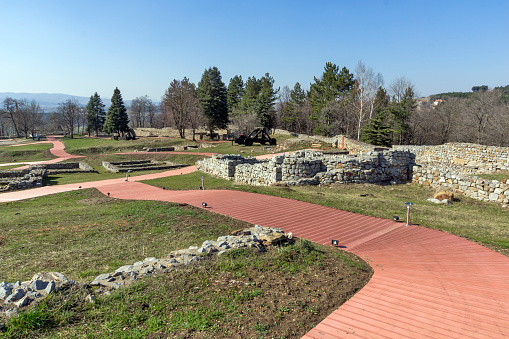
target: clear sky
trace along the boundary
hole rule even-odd
[[[218,67],[227,86],[232,76],[241,75],[245,81],[250,76],[260,77],[269,72],[280,88],[287,84],[291,89],[297,81],[307,89],[315,76],[319,78],[328,60],[353,72],[359,60],[383,75],[387,86],[397,76],[404,76],[415,84],[418,94],[423,95],[453,91],[469,91],[473,85],[509,86],[509,0],[416,1],[368,0],[346,1],[294,1],[226,1],[160,0],[130,1],[96,0],[78,1],[0,0],[0,92],[62,93],[80,96],[90,96],[96,91],[104,98],[110,98],[116,86],[126,100],[145,95],[158,102],[171,81],[186,76],[197,85],[204,70],[212,66]]]

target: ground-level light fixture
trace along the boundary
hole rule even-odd
[[[410,207],[414,204],[410,202],[405,202],[405,204],[407,207],[407,217],[406,226],[407,226],[411,225],[409,224],[410,212]]]
[[[393,221],[399,221],[399,216],[395,215],[393,217]]]
[[[206,202],[202,202],[202,205],[205,209],[207,207],[207,203]]]
[[[333,246],[338,247],[339,245],[339,241],[337,240],[331,240],[332,247]]]

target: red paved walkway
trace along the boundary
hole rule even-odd
[[[434,230],[356,214],[283,198],[233,191],[169,191],[142,184],[138,180],[161,177],[194,171],[193,167],[130,178],[128,183],[123,178],[79,184],[64,185],[0,194],[0,201],[11,201],[76,189],[80,185],[84,188],[95,187],[115,198],[180,202],[200,206],[203,201],[207,202],[209,210],[265,226],[279,227],[300,237],[324,244],[330,244],[331,239],[338,239],[341,246],[365,259],[375,270],[374,276],[364,288],[307,334],[305,338],[500,338],[509,337],[509,258],[466,240]]]

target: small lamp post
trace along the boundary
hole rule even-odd
[[[407,217],[406,226],[410,226],[409,222],[410,212],[410,207],[414,204],[410,202],[405,202],[405,204],[407,207]]]
[[[204,176],[201,176],[201,183],[202,181],[201,189],[204,190]]]

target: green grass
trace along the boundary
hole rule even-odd
[[[76,280],[91,278],[98,274],[111,271],[123,265],[135,262],[146,257],[163,257],[173,250],[200,244],[205,240],[226,234],[242,225],[248,227],[247,223],[213,214],[202,214],[200,209],[163,202],[141,201],[123,201],[106,197],[95,189],[70,192],[27,200],[0,204],[2,215],[0,219],[0,257],[10,259],[0,261],[0,281],[28,280],[38,271],[58,271]]]
[[[394,215],[399,215],[402,221],[406,218],[406,207],[404,203],[408,201],[413,202],[411,213],[411,223],[439,230],[472,240],[509,255],[509,210],[502,208],[499,204],[483,202],[461,196],[451,205],[437,205],[426,200],[433,196],[434,191],[414,184],[396,185],[387,186],[370,184],[359,184],[335,185],[328,187],[311,186],[283,187],[271,187],[242,185],[196,172],[188,175],[144,181],[148,184],[167,187],[174,189],[197,189],[196,183],[202,174],[205,178],[205,188],[232,189],[277,196],[304,201],[360,214],[389,219]]]
[[[495,180],[500,181],[505,180],[509,181],[509,172],[501,172],[503,173],[499,173],[481,174],[477,175],[477,177],[487,180]]]
[[[0,171],[8,170],[19,167],[24,166],[23,162],[18,164],[6,166],[0,166]]]
[[[56,158],[50,153],[49,149],[53,146],[49,143],[42,143],[40,144],[34,144],[21,146],[7,147],[0,147],[0,163],[23,162],[48,160]]]
[[[330,299],[331,290],[317,290],[325,277],[319,277],[319,273],[329,275],[342,265],[342,261],[336,262],[337,249],[299,240],[294,244],[263,253],[253,250],[235,250],[227,252],[215,260],[207,260],[191,267],[183,267],[164,275],[146,278],[130,286],[113,292],[107,296],[97,296],[96,302],[92,304],[86,301],[87,294],[93,292],[86,288],[81,288],[77,285],[68,290],[52,294],[36,307],[7,323],[4,332],[0,334],[0,338],[73,338],[77,337],[96,338],[144,338],[151,334],[155,337],[214,337],[227,338],[233,335],[245,337],[257,337],[264,334],[273,337],[300,337],[311,328],[307,325],[295,326],[294,320],[305,323],[309,321],[318,322],[336,308],[330,301],[334,298],[340,304],[357,290],[348,290]],[[287,253],[293,253],[301,259],[296,264],[299,268],[295,273],[273,263],[288,262]],[[351,279],[359,273],[369,279],[371,272],[350,272],[346,279]],[[325,268],[317,266],[316,255],[320,256]],[[245,268],[241,277],[237,273],[237,266]],[[300,281],[292,284],[282,284],[286,281]]]
[[[82,137],[84,138],[66,139],[62,140],[65,145],[65,148],[68,153],[77,155],[100,154],[119,152],[127,152],[137,150],[141,150],[145,147],[166,147],[184,145],[193,145],[197,143],[186,139],[173,138],[169,139],[144,138],[135,140],[117,140],[107,139]]]
[[[142,154],[107,154],[89,155],[82,158],[72,159],[65,162],[72,162],[83,161],[87,163],[95,169],[98,173],[69,173],[49,175],[45,181],[45,184],[53,185],[57,185],[95,181],[126,177],[126,173],[113,173],[105,169],[102,165],[102,161],[117,162],[133,160],[147,160],[170,161],[176,164],[193,165],[198,160],[205,157],[200,155],[161,154],[155,153],[148,154],[144,153]],[[147,170],[145,171],[138,171],[129,173],[130,177],[147,174],[163,172],[165,170]]]
[[[201,177],[204,176],[204,185],[206,190],[211,189],[231,189],[238,186],[240,186],[234,182],[218,178],[202,172],[195,171],[195,172],[188,174],[184,175],[176,176],[171,179],[168,177],[157,179],[140,181],[148,184],[159,187],[164,187],[167,189],[175,190],[179,190],[200,189],[201,185]]]

